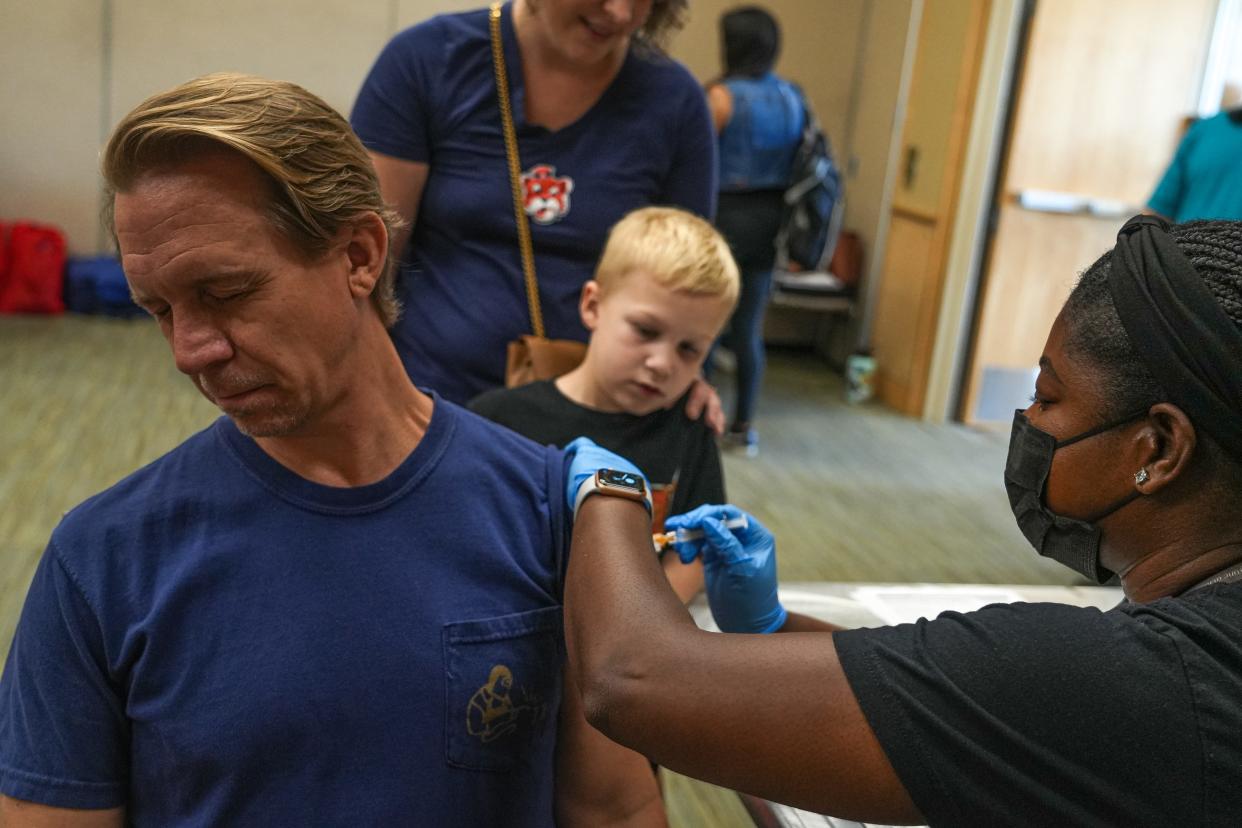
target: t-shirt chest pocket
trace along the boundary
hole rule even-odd
[[[450,765],[474,770],[507,771],[523,762],[537,761],[541,741],[554,733],[560,700],[562,620],[560,607],[550,607],[492,618],[450,623],[443,627],[446,673],[446,760]]]

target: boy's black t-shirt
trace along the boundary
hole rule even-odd
[[[607,413],[586,408],[563,395],[552,381],[541,381],[514,388],[489,391],[472,400],[468,408],[535,441],[563,447],[577,437],[587,436],[606,449],[624,456],[640,468],[652,484],[654,505],[653,527],[659,532],[666,516],[679,514],[704,504],[726,502],[720,456],[712,432],[702,421],[690,421],[683,412],[688,393],[667,409],[640,416],[624,413]]]

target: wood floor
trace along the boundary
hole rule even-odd
[[[923,424],[872,406],[846,406],[840,380],[818,360],[807,354],[775,353],[772,357],[758,419],[762,444],[758,458],[725,455],[729,499],[755,514],[778,538],[781,580],[1076,584],[1069,571],[1037,558],[1016,530],[1000,480],[1008,434]],[[174,368],[159,333],[151,322],[67,316],[55,319],[0,317],[0,501],[0,658],[6,655],[26,589],[50,532],[65,510],[157,457],[218,415]],[[750,824],[732,793],[670,774],[665,780],[670,819],[674,826],[744,826]]]

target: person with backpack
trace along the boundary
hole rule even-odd
[[[741,273],[742,287],[738,303],[722,341],[737,358],[735,405],[724,439],[725,446],[744,449],[749,456],[757,453],[758,437],[753,421],[765,364],[762,328],[776,257],[776,241],[785,213],[785,197],[808,117],[802,93],[794,84],[772,72],[780,47],[780,29],[772,14],[757,6],[743,6],[721,16],[724,75],[707,87],[708,103],[718,135],[719,185],[716,226],[729,243]]]

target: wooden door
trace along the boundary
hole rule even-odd
[[[1019,86],[1016,112],[995,208],[994,236],[984,278],[961,414],[969,422],[1007,420],[1014,407],[1022,407],[1048,331],[1079,273],[1113,245],[1117,229],[1129,215],[1140,211],[1171,156],[1185,117],[1195,108],[1217,0],[1091,0],[1038,0],[1029,34],[1025,64]]]
[[[931,0],[923,5],[908,99],[908,110],[902,129],[902,147],[870,337],[878,365],[876,384],[879,398],[903,414],[918,415],[922,412],[944,278],[944,270],[955,213],[955,200],[973,105],[990,4],[989,0]]]

